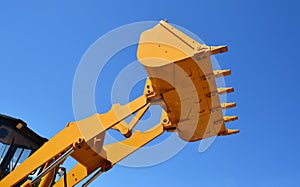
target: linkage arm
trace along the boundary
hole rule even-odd
[[[131,137],[122,141],[113,143],[112,144],[104,145],[100,155],[105,155],[105,159],[111,164],[109,168],[128,156],[145,145],[146,144],[159,136],[164,132],[164,126],[170,123],[165,112],[163,111],[161,119],[161,122],[152,128],[144,132],[136,131],[132,133]],[[68,186],[73,186],[77,184],[88,176],[93,172],[90,171],[85,167],[79,163],[68,172],[66,177]],[[103,172],[107,171],[107,168],[101,168],[82,186],[86,186],[90,183],[96,178]],[[65,185],[62,177],[53,187],[62,187]],[[167,123],[165,122],[167,118]]]

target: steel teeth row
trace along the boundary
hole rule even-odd
[[[212,55],[220,53],[227,52],[228,50],[227,46],[211,46],[210,49]],[[215,78],[219,78],[219,77],[231,75],[231,70],[227,69],[225,70],[216,70],[212,73],[214,73]],[[229,93],[234,92],[234,88],[230,87],[225,87],[227,88],[217,88],[217,90],[219,94],[220,95]],[[236,103],[234,102],[230,102],[232,103],[221,103],[221,108],[223,109],[227,109],[232,108],[236,106]],[[230,122],[238,119],[238,116],[224,116],[223,118],[223,122]],[[234,134],[239,132],[239,130],[226,129],[228,130],[219,135],[225,135]]]

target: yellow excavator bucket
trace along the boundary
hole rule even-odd
[[[233,91],[233,88],[217,88],[215,78],[228,75],[232,72],[229,70],[213,70],[210,58],[211,55],[226,52],[227,46],[208,46],[199,43],[174,27],[169,24],[165,21],[162,21],[151,29],[146,31],[141,34],[137,52],[137,57],[139,61],[144,67],[149,76],[145,88],[145,92],[158,100],[162,100],[164,102],[158,102],[166,112],[171,125],[164,128],[168,131],[177,132],[180,138],[186,141],[195,141],[212,136],[223,135],[227,135],[240,132],[236,130],[227,129],[224,123],[230,121],[237,120],[237,116],[223,116],[222,109],[234,107],[236,103],[220,103],[219,94],[225,94]]]

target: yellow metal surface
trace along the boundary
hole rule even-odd
[[[27,181],[23,183],[20,187],[32,187],[32,185],[30,181],[31,180],[27,180]]]
[[[50,187],[54,178],[55,178],[55,168],[52,169],[42,178],[40,183],[39,186],[40,187]],[[45,168],[49,166],[52,162],[53,161],[49,161],[45,166]]]
[[[107,160],[111,161],[113,165],[120,161],[137,150],[144,145],[157,137],[163,133],[164,129],[163,124],[159,124],[157,125],[151,129],[145,132],[139,132],[137,131],[133,133],[131,137],[125,140],[104,146],[104,152],[105,150]]]
[[[87,168],[83,165],[79,163],[73,167],[67,174],[66,177],[67,181],[67,185],[71,187],[77,184],[87,177],[92,172],[88,172]],[[64,187],[64,178],[61,178],[58,182],[53,185],[53,187]]]
[[[141,108],[133,118],[128,125],[125,120],[122,121],[113,126],[112,129],[118,130],[120,132],[127,138],[131,136],[131,132],[132,130],[137,124],[141,118],[150,106],[150,103],[148,103],[148,104]]]

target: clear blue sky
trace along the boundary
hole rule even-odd
[[[300,68],[298,55],[300,39],[299,2],[295,0],[276,1],[243,1],[233,0],[203,1],[199,0],[183,1],[104,1],[42,1],[27,1],[0,1],[0,113],[20,118],[27,122],[29,127],[48,139],[65,127],[66,123],[74,120],[72,105],[72,84],[76,69],[82,56],[91,44],[102,35],[117,27],[137,21],[157,21],[166,18],[171,22],[186,28],[199,36],[205,43],[213,45],[224,44],[229,46],[229,53],[216,56],[222,68],[232,68],[232,75],[226,78],[227,85],[235,87],[235,93],[228,95],[228,100],[237,102],[237,107],[227,113],[239,115],[239,121],[228,124],[230,128],[242,130],[240,134],[227,137],[219,137],[205,153],[198,153],[199,142],[189,144],[179,153],[168,161],[155,166],[143,168],[133,168],[117,166],[96,180],[91,186],[169,186],[246,187],[250,186],[267,187],[300,187],[299,113],[298,109],[299,101],[300,80],[297,74]],[[110,86],[108,81],[96,97],[104,97],[97,106],[99,111],[106,111],[110,106]],[[122,58],[123,65],[127,63],[127,58]],[[128,57],[128,64],[134,60]]]

